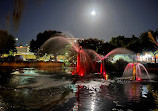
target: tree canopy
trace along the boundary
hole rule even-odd
[[[138,52],[140,53],[144,51],[156,51],[158,47],[155,42],[156,42],[156,38],[158,35],[158,31],[154,31],[156,32],[150,30],[146,32],[145,32],[139,35],[141,36],[137,37],[135,35],[131,35],[133,36],[128,38],[123,36],[112,37],[112,38],[109,43],[113,45],[115,48],[122,47],[127,48],[138,53]],[[153,36],[152,40],[151,38],[150,40],[149,33],[150,31]]]
[[[79,46],[82,46],[82,48],[87,49],[91,49],[97,52],[98,52],[98,51],[102,46],[104,42],[103,40],[100,40],[96,38],[88,38],[90,39],[78,40]]]
[[[107,43],[103,43],[98,51],[99,54],[101,54],[105,55],[111,51],[112,50],[116,48],[116,46],[113,46],[115,45],[108,43],[110,42],[105,42]]]
[[[42,33],[37,34],[36,39],[37,40],[32,39],[30,43],[30,51],[34,53],[37,53],[38,52],[40,48],[43,44],[45,42],[52,37],[58,36],[62,34],[61,33],[60,31],[56,31],[52,30],[54,31],[48,30],[50,31],[45,31]]]
[[[81,40],[78,41],[80,46],[81,46],[86,49],[91,49],[97,52],[97,53],[105,55],[106,54],[112,50],[116,48],[123,47],[123,48],[127,48],[137,53],[141,53],[145,51],[151,51],[153,52],[157,50],[158,48],[158,29],[155,31],[150,30],[145,32],[141,34],[139,34],[141,35],[137,37],[134,35],[130,36],[132,37],[128,37],[122,36],[120,35],[116,37],[112,37],[110,41],[105,43],[104,42],[103,40],[100,40],[96,38],[92,38]]]
[[[15,46],[16,41],[14,37],[12,37],[14,36],[10,34],[6,31],[2,30],[0,30],[0,54],[9,54],[9,51],[16,52],[16,47],[15,49],[16,44]]]
[[[134,35],[130,36],[132,37],[128,37],[122,36],[120,35],[116,37],[112,37],[110,41],[109,42],[105,42],[102,40],[96,38],[80,39],[78,41],[79,46],[82,46],[83,49],[91,49],[98,53],[99,54],[105,55],[115,48],[117,48],[121,47],[129,49],[137,53],[141,53],[145,51],[150,51],[155,52],[158,48],[158,29],[155,31],[150,30],[141,34],[137,37]],[[48,44],[47,45],[48,48],[44,48],[48,50],[43,51],[43,53],[45,53],[49,54],[50,52],[56,57],[59,53],[60,52],[56,52],[58,48],[61,48],[58,46],[62,46],[62,47],[67,45],[68,44],[61,41],[60,42],[60,38],[56,39],[53,38],[57,36],[59,36],[58,37],[62,35],[62,33],[58,31],[54,31],[48,30],[50,31],[45,31],[42,33],[37,34],[36,39],[37,40],[32,39],[30,43],[30,51],[36,53],[34,54],[38,54],[40,47],[49,39],[55,41]],[[51,50],[51,51],[49,50],[50,48]],[[42,53],[41,55],[43,55]],[[55,44],[57,45],[54,45]]]
[[[150,39],[148,35],[148,32],[145,32],[141,34],[140,37],[140,46],[138,47],[141,47],[141,51],[155,51],[156,49],[156,47],[154,43],[150,41]],[[149,32],[153,33],[155,32],[151,31]]]

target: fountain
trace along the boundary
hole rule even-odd
[[[132,80],[136,81],[135,80],[139,81],[143,79],[147,79],[150,80],[150,78],[148,72],[144,66],[145,65],[143,65],[140,63],[129,63],[126,67],[123,74],[123,78]],[[144,69],[144,73],[142,72]]]
[[[58,37],[54,37],[47,40],[41,47],[39,53],[48,53],[46,54],[53,53],[54,55],[54,56],[58,54],[63,54],[64,56],[64,50],[67,50],[76,52],[77,56],[76,61],[76,68],[73,72],[72,70],[72,75],[76,75],[83,76],[85,75],[85,73],[93,72],[95,69],[95,67],[92,61],[92,58],[99,58],[99,56],[95,51],[87,49],[82,49],[82,47],[78,45],[79,44],[75,42],[71,40],[70,40],[67,38],[60,36],[56,36]]]
[[[134,53],[134,52],[128,49],[124,48],[117,48],[115,49],[114,49],[111,51],[104,57],[101,59],[104,59],[110,56],[110,55],[119,54],[128,54],[133,55]]]
[[[84,68],[84,63],[82,63],[85,58],[86,60],[85,56],[82,56],[83,51],[81,46],[80,45],[79,50],[77,54],[77,62],[76,73],[80,76],[84,76],[86,68],[85,66]],[[83,59],[83,57],[84,57],[84,58]]]
[[[114,49],[111,51],[106,55],[99,60],[101,60],[100,71],[100,72],[107,81],[108,75],[106,74],[105,65],[105,61],[103,61],[109,57],[109,56],[117,54],[128,54],[133,55],[134,53],[134,52],[125,48],[118,48]]]
[[[85,76],[88,75],[93,72],[97,72],[96,71],[95,63],[96,61],[101,59],[100,55],[98,54],[94,51],[90,49],[82,49],[82,46],[80,46],[78,51],[77,54],[77,61],[76,72],[73,72],[73,74],[76,74],[80,76],[81,77],[85,75]],[[102,67],[104,70],[103,66]]]
[[[99,61],[101,61],[100,65],[99,74],[101,74],[106,80],[108,77],[107,73],[106,75],[105,64],[105,59],[112,55],[117,54],[128,54],[132,55],[135,53],[127,49],[123,48],[117,48],[109,52],[106,56],[102,57],[97,53],[94,51],[90,49],[82,49],[82,47],[78,45],[78,43],[70,41],[70,40],[64,37],[59,36],[48,39],[45,43],[44,43],[40,49],[40,51],[46,52],[49,53],[55,53],[59,54],[63,52],[63,50],[67,49],[73,51],[75,51],[77,55],[76,62],[76,68],[73,72],[72,70],[72,75],[77,75],[81,77],[89,74],[96,71],[95,69],[94,62]],[[135,80],[139,80],[143,78],[142,75],[141,68],[143,68],[148,76],[149,77],[148,73],[144,66],[140,63],[129,63],[126,67],[123,74],[123,77],[131,76],[130,79]]]
[[[100,69],[100,73],[101,73],[105,74],[107,72],[105,72],[104,59],[101,61]]]

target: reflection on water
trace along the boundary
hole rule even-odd
[[[127,95],[129,101],[134,101],[139,102],[139,101],[141,94],[141,88],[140,84],[134,83],[129,84],[131,83],[127,84],[126,84],[124,89],[125,91],[126,96]]]
[[[87,80],[76,78],[72,78],[70,73],[71,68],[66,69],[52,70],[31,68],[13,69],[6,68],[2,68],[0,71],[0,110],[4,111],[7,110],[42,110],[71,111],[69,110],[78,111],[99,111],[122,110],[152,110],[157,108],[158,102],[158,90],[157,85],[158,85],[157,81],[153,82],[134,82],[130,81],[123,83],[117,83],[117,81],[111,80],[105,80],[101,78],[92,79],[85,79]]]
[[[149,91],[148,92],[147,85],[143,85],[142,88],[142,97],[147,98],[147,95]]]

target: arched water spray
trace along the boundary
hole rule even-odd
[[[129,54],[133,55],[136,54],[132,51],[128,49],[124,48],[118,48],[114,49],[111,51],[104,57],[102,58],[104,59],[111,55],[118,54]]]
[[[125,68],[123,75],[124,78],[127,79],[136,80],[140,81],[142,79],[146,79],[150,80],[150,77],[147,70],[146,69],[143,64],[139,63],[129,63]],[[146,73],[142,73],[142,70],[146,71],[144,72]]]
[[[78,45],[78,43],[71,41],[68,39],[64,37],[60,36],[56,37],[53,37],[48,40],[41,46],[40,51],[51,53],[58,53],[62,51],[63,49],[68,48],[76,52],[77,53],[76,68],[76,70],[71,74],[76,74],[80,76],[85,76],[83,75],[91,73],[92,69],[95,69],[93,62],[100,61],[101,61],[100,69],[100,73],[105,74],[106,74],[105,68],[105,64],[104,59],[105,59],[111,55],[118,54],[127,54],[134,55],[134,52],[131,51],[127,49],[123,48],[117,48],[109,52],[106,56],[102,57],[97,53],[94,51],[90,49],[82,49],[82,47]],[[141,66],[146,71],[147,75],[148,75],[147,71],[143,65],[139,63],[137,63],[136,66],[135,71],[136,69],[136,73],[134,77],[137,78],[140,76],[141,78]],[[133,72],[133,68],[132,64],[134,63],[130,63],[126,66],[127,68],[128,69],[124,71],[124,74],[130,70]]]
[[[76,64],[76,70],[74,71],[72,71],[72,75],[76,74],[80,76],[84,76],[85,73],[89,73],[90,71],[94,71],[90,69],[95,69],[94,65],[92,61],[93,58],[98,59],[99,57],[99,55],[94,51],[87,49],[82,49],[82,47],[77,44],[79,43],[72,41],[73,40],[60,36],[56,36],[58,37],[53,37],[49,39],[41,46],[40,51],[40,52],[45,53],[49,53],[47,54],[51,53],[60,54],[63,50],[67,49],[73,51],[75,51],[77,55]],[[91,58],[92,54],[94,57]]]
[[[127,54],[134,55],[134,52],[125,48],[117,48],[115,49],[114,49],[111,51],[105,56],[101,58],[100,72],[102,74],[106,74],[105,64],[104,60],[110,56],[112,55],[119,54]]]
[[[61,50],[66,48],[66,46],[69,46],[69,48],[73,48],[73,50],[78,51],[79,50],[77,44],[76,44],[73,42],[62,36],[56,36],[58,37],[53,37],[49,39],[41,46],[39,51],[43,51],[42,50],[46,52],[50,52],[50,53],[54,51],[54,52],[57,51],[55,52],[60,51],[61,51]]]

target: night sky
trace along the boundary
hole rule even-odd
[[[108,41],[114,36],[123,35],[126,37],[131,37],[134,33],[134,35],[138,36],[145,31],[149,30],[147,29],[156,30],[158,27],[158,0],[0,0],[0,30],[7,30],[16,37],[20,38],[19,39],[18,43],[22,42],[24,44],[28,43],[31,39],[35,39],[37,34],[46,30],[54,30],[61,31],[77,38],[90,38],[88,37],[103,39],[104,41]],[[93,16],[90,14],[92,10],[96,10],[96,16]]]

